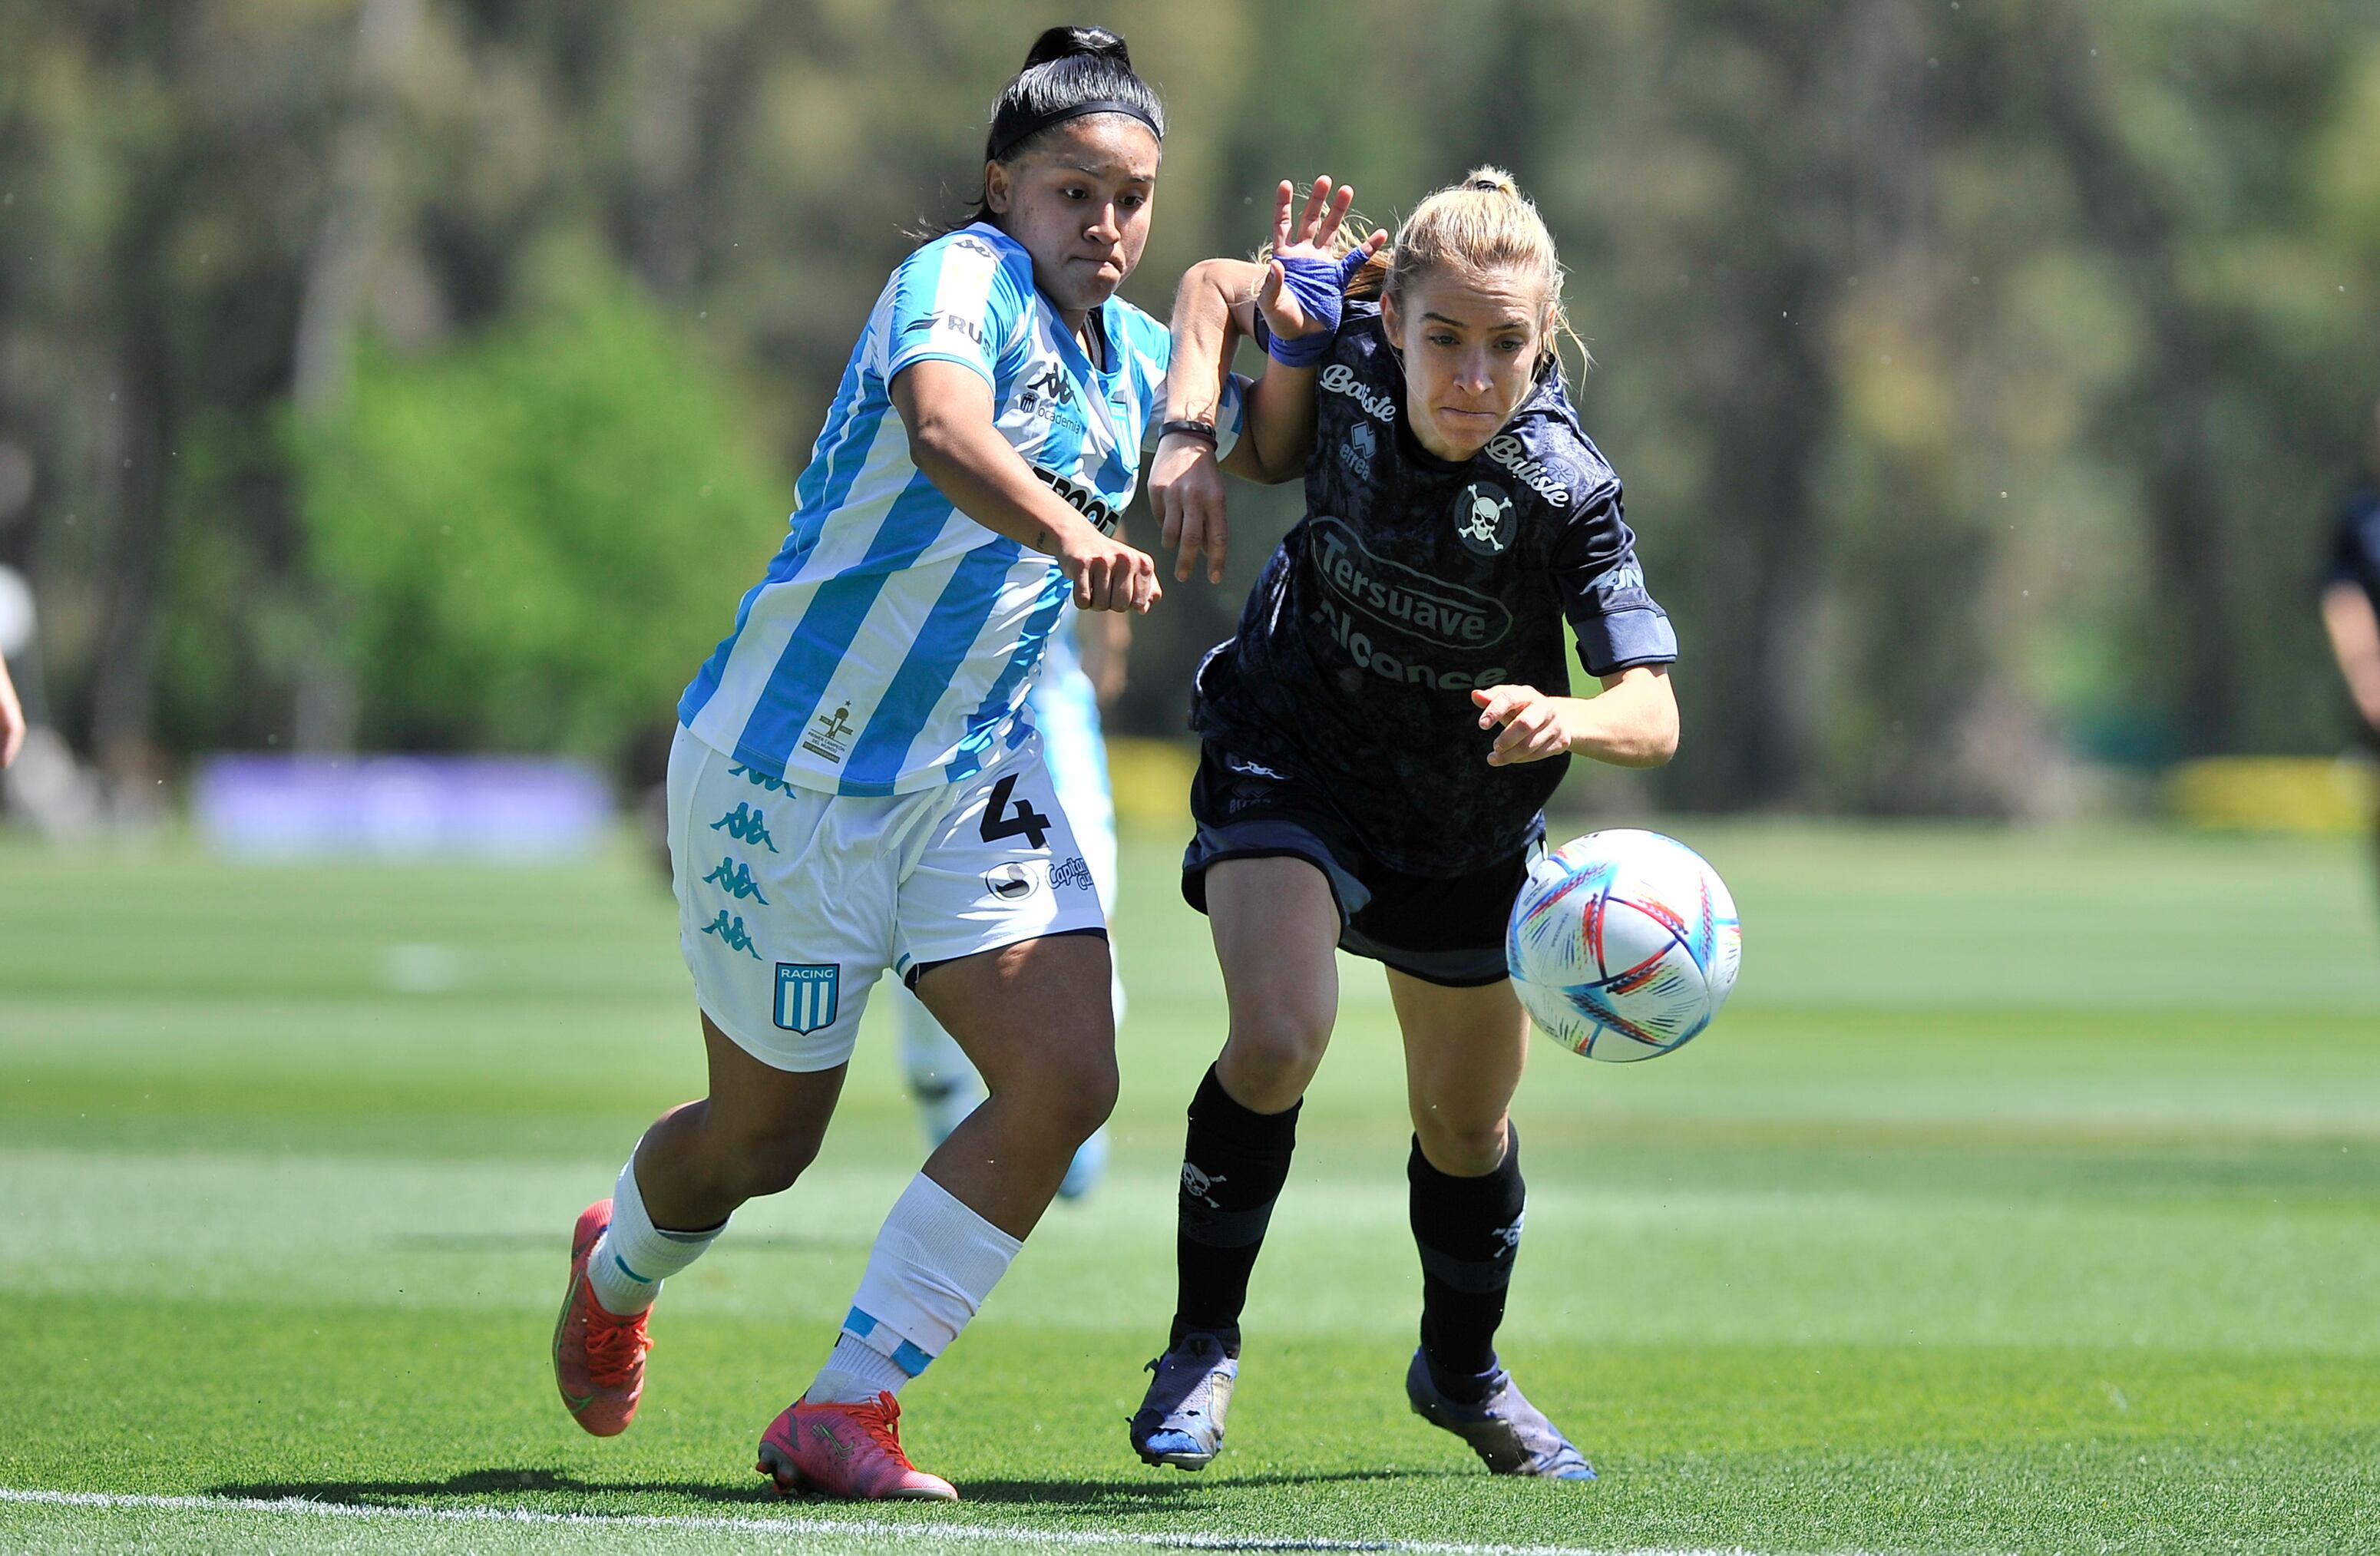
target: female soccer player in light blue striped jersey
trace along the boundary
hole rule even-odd
[[[668,784],[670,845],[684,953],[694,976],[710,1070],[709,1097],[669,1112],[644,1135],[613,1194],[580,1215],[553,1351],[559,1391],[583,1428],[602,1436],[625,1428],[642,1390],[646,1314],[663,1279],[692,1262],[747,1198],[786,1189],[813,1158],[832,1113],[869,989],[887,969],[902,976],[981,1071],[990,1095],[930,1156],[891,1210],[822,1372],[761,1437],[759,1466],[779,1488],[864,1498],[954,1498],[949,1483],[911,1466],[898,1441],[896,1396],[967,1324],[1049,1203],[1075,1149],[1106,1118],[1116,1087],[1108,950],[1098,890],[1050,783],[1024,699],[1062,609],[1145,612],[1160,592],[1150,557],[1111,538],[1160,419],[1171,348],[1167,330],[1114,296],[1146,243],[1159,167],[1163,111],[1111,32],[1062,27],[1043,34],[993,109],[979,218],[919,248],[890,279],[851,358],[806,471],[785,542],[683,697]],[[1237,388],[1211,434],[1228,441],[1239,428]]]

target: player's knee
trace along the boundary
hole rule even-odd
[[[1300,1094],[1318,1067],[1330,1039],[1335,1012],[1318,1003],[1286,1000],[1244,1020],[1235,1016],[1229,1039],[1232,1064],[1228,1066],[1236,1076],[1262,1081],[1267,1090],[1292,1087]]]
[[[1485,1121],[1457,1118],[1435,1110],[1415,1109],[1414,1120],[1416,1137],[1426,1160],[1441,1172],[1458,1177],[1479,1176],[1494,1171],[1502,1161],[1507,1142],[1506,1124],[1502,1113]]]
[[[1078,1145],[1107,1122],[1118,1100],[1121,1080],[1111,1049],[1101,1061],[1087,1065],[1078,1077],[1062,1118],[1066,1135]]]
[[[1050,1075],[1043,1088],[1044,1105],[1053,1133],[1077,1146],[1107,1121],[1116,1103],[1120,1088],[1119,1071],[1111,1040],[1099,1045],[1083,1044],[1070,1058],[1062,1069]]]
[[[759,1197],[781,1193],[791,1187],[815,1159],[820,1143],[817,1132],[808,1130],[774,1130],[752,1133],[737,1144],[730,1169],[745,1198]]]
[[[1099,1020],[1055,1026],[1013,1060],[985,1073],[991,1093],[1030,1112],[1038,1128],[1053,1140],[1062,1139],[1070,1149],[1095,1132],[1109,1117],[1119,1096],[1120,1083],[1112,1030],[1100,1012]]]

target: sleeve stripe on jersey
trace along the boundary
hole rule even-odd
[[[899,338],[888,341],[884,375],[888,383],[902,369],[922,359],[947,359],[974,368],[999,393],[997,368],[1007,341],[994,338],[995,318],[994,295],[1002,281],[1002,263],[998,254],[980,241],[943,244],[935,254],[929,312],[905,320],[897,307],[887,327],[900,331]],[[929,322],[929,328],[914,330],[920,321]]]
[[[1673,626],[1665,613],[1656,608],[1639,608],[1572,621],[1578,638],[1578,654],[1583,666],[1591,674],[1598,676],[1615,674],[1625,668],[1649,663],[1672,663],[1678,658],[1678,643]]]

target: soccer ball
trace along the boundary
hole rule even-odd
[[[1601,831],[1573,840],[1537,859],[1511,912],[1506,943],[1507,964],[1518,998],[1538,1026],[1563,1046],[1593,1059],[1623,1062],[1653,1057],[1681,1047],[1706,1027],[1732,989],[1741,958],[1740,924],[1731,896],[1715,870],[1699,855],[1671,838],[1645,830]]]

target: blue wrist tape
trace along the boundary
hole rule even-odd
[[[1280,260],[1283,272],[1283,287],[1309,318],[1321,322],[1322,328],[1291,341],[1273,334],[1266,346],[1270,359],[1283,366],[1296,368],[1312,366],[1329,353],[1340,321],[1343,293],[1342,264],[1339,261],[1290,255]]]

